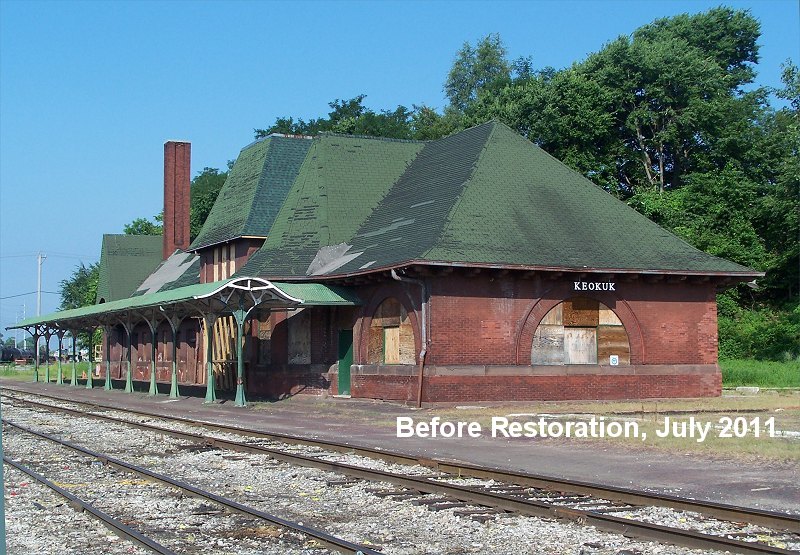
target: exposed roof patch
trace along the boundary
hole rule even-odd
[[[132,295],[143,295],[199,283],[199,255],[178,250],[159,266],[153,273],[148,276]]]

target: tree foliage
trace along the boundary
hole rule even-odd
[[[99,263],[93,263],[87,266],[81,262],[75,269],[71,277],[60,282],[60,291],[61,301],[60,310],[65,310],[78,308],[93,305],[96,300],[97,288],[99,280]]]
[[[377,113],[363,105],[366,95],[362,94],[348,100],[337,99],[329,103],[330,111],[327,118],[319,118],[306,121],[301,118],[286,117],[278,118],[274,124],[267,129],[254,129],[256,139],[275,133],[291,135],[316,135],[327,132],[345,134],[376,136],[401,139],[411,139],[413,134],[411,125],[413,113],[403,106],[399,106],[393,110],[383,110]]]
[[[512,66],[507,60],[507,51],[500,38],[499,34],[490,34],[478,41],[474,48],[467,41],[457,53],[454,61],[444,86],[444,90],[453,108],[462,111],[472,102],[476,100],[481,92],[497,89],[510,80]],[[530,64],[528,59],[523,71],[530,71]]]
[[[133,221],[123,227],[124,234],[129,235],[161,235],[163,232],[163,212],[153,217],[152,221],[147,218],[142,217],[134,219]]]
[[[198,236],[228,175],[228,171],[221,172],[218,168],[205,167],[192,181],[191,188],[190,221],[190,234],[192,241]],[[232,162],[229,162],[228,169],[232,166]]]
[[[60,282],[60,288],[61,304],[58,310],[65,310],[83,307],[95,304],[99,279],[99,263],[93,263],[87,266],[81,262],[75,269],[70,277]],[[77,335],[77,342],[84,347],[89,344],[89,333],[82,332]],[[100,331],[96,329],[92,341],[96,344],[100,339]]]
[[[783,66],[783,87],[775,91],[754,87],[761,25],[748,11],[721,7],[702,12],[660,19],[608,42],[594,53],[564,69],[534,67],[531,56],[508,61],[507,50],[499,35],[489,35],[458,50],[443,87],[450,104],[441,111],[423,105],[376,112],[364,106],[365,95],[330,103],[328,117],[308,120],[280,117],[271,128],[255,130],[257,138],[273,132],[309,135],[327,132],[432,140],[496,117],[557,158],[696,247],[767,273],[754,288],[741,285],[720,295],[720,349],[723,356],[797,357],[800,268],[800,71],[790,60]],[[770,93],[787,103],[778,110],[770,103]]]

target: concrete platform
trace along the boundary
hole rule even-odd
[[[169,399],[162,395],[150,397],[142,393],[125,394],[121,391],[28,383],[11,380],[0,380],[0,385],[72,399],[147,410],[158,413],[271,431],[346,442],[357,445],[403,452],[420,457],[449,459],[576,480],[594,481],[616,486],[639,488],[693,498],[772,510],[800,512],[800,447],[797,461],[780,464],[765,461],[747,462],[685,454],[666,453],[646,448],[633,450],[604,443],[589,444],[578,440],[504,439],[491,437],[487,434],[477,438],[397,438],[395,432],[396,416],[412,416],[417,422],[430,418],[429,409],[418,410],[391,403],[359,399],[326,398],[300,395],[285,400],[237,408],[229,398],[212,405],[204,405],[202,396]]]

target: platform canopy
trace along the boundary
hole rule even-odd
[[[80,308],[61,311],[25,319],[5,329],[22,329],[42,333],[48,330],[70,329],[85,329],[104,325],[115,324],[127,319],[150,318],[159,313],[163,314],[163,318],[199,316],[206,314],[228,314],[238,310],[249,310],[255,308],[300,308],[310,306],[354,306],[362,303],[349,288],[315,283],[300,283],[272,282],[258,277],[235,277],[220,281],[191,285],[156,293],[137,296]]]

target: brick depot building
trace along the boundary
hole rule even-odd
[[[617,200],[501,123],[490,122],[436,141],[424,142],[328,135],[312,138],[273,135],[247,146],[241,152],[199,236],[188,245],[189,146],[184,143],[166,143],[164,261],[137,287],[111,305],[157,306],[146,299],[188,299],[179,292],[211,291],[215,282],[232,287],[252,277],[283,291],[283,305],[256,305],[243,325],[243,386],[250,397],[326,392],[371,398],[426,402],[719,396],[722,380],[717,361],[716,291],[763,274],[697,250]],[[157,381],[168,381],[172,356],[170,326],[174,326],[178,383],[205,384],[210,351],[216,389],[235,387],[235,318],[223,314],[211,324],[213,335],[207,335],[201,320],[186,310],[176,327],[168,321],[170,306],[165,307],[163,321],[137,322],[132,309],[127,312],[128,326],[109,327],[110,348],[104,355],[113,377],[124,378],[130,356],[132,379],[146,381],[155,367]],[[299,303],[295,301],[313,286],[314,294]]]

